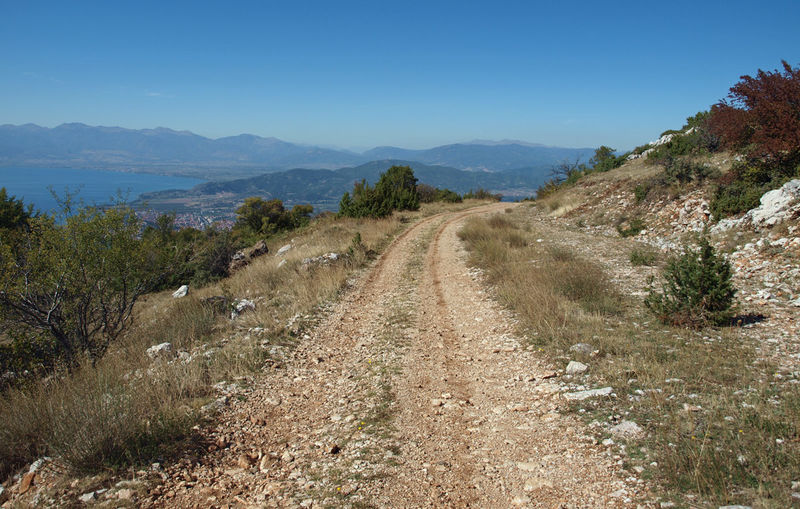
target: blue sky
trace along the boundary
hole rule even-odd
[[[560,146],[611,146],[624,150],[655,138],[664,129],[680,127],[686,117],[724,97],[740,75],[779,68],[781,59],[800,65],[799,1],[521,2],[350,2],[346,1],[160,2],[49,2],[0,0],[0,123],[34,123],[51,127],[67,121],[138,128],[164,126],[216,137],[246,132],[295,142],[366,148],[382,144],[418,148],[473,139],[518,139]]]

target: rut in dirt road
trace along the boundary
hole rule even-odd
[[[150,506],[238,506],[510,507],[573,507],[628,506],[637,492],[636,484],[627,485],[619,466],[583,433],[577,420],[559,413],[561,402],[547,366],[514,335],[514,317],[499,308],[482,289],[476,274],[468,268],[456,233],[469,215],[502,212],[509,204],[495,204],[465,211],[442,214],[419,221],[394,241],[371,270],[343,298],[317,328],[286,358],[285,367],[267,374],[243,401],[233,401],[208,434],[212,446],[206,455],[171,467]]]

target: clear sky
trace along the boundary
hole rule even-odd
[[[487,2],[467,1],[261,1],[247,2],[107,1],[0,1],[0,123],[34,123],[50,127],[67,122],[142,128],[161,126],[217,137],[246,132],[295,142],[352,147],[387,145],[421,148],[473,139],[518,139],[560,146],[611,146],[624,150],[655,138],[662,130],[680,127],[686,117],[721,99],[741,75],[776,69],[783,58],[796,67],[800,62],[800,1],[561,1]]]

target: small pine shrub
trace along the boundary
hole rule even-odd
[[[719,256],[704,235],[700,240],[697,250],[686,247],[682,255],[669,260],[662,274],[663,280],[661,292],[656,291],[651,282],[648,295],[645,300],[645,305],[665,324],[695,328],[701,328],[707,325],[723,325],[733,318],[733,301],[736,291],[731,281],[732,271],[730,264],[724,257]]]
[[[637,235],[646,228],[645,222],[640,218],[634,218],[629,220],[627,228],[623,227],[624,220],[617,225],[617,230],[621,237],[625,238],[630,237]]]
[[[652,187],[652,183],[640,183],[634,188],[635,203],[638,204],[642,203],[647,197]]]

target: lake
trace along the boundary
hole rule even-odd
[[[49,212],[54,210],[59,206],[48,189],[52,188],[62,199],[67,188],[71,193],[78,192],[76,199],[82,199],[86,204],[93,205],[107,204],[121,191],[128,201],[134,201],[140,194],[146,192],[173,189],[187,189],[206,181],[195,178],[99,170],[59,168],[0,167],[0,187],[5,187],[10,195],[23,200],[26,205],[33,204],[36,209]]]

